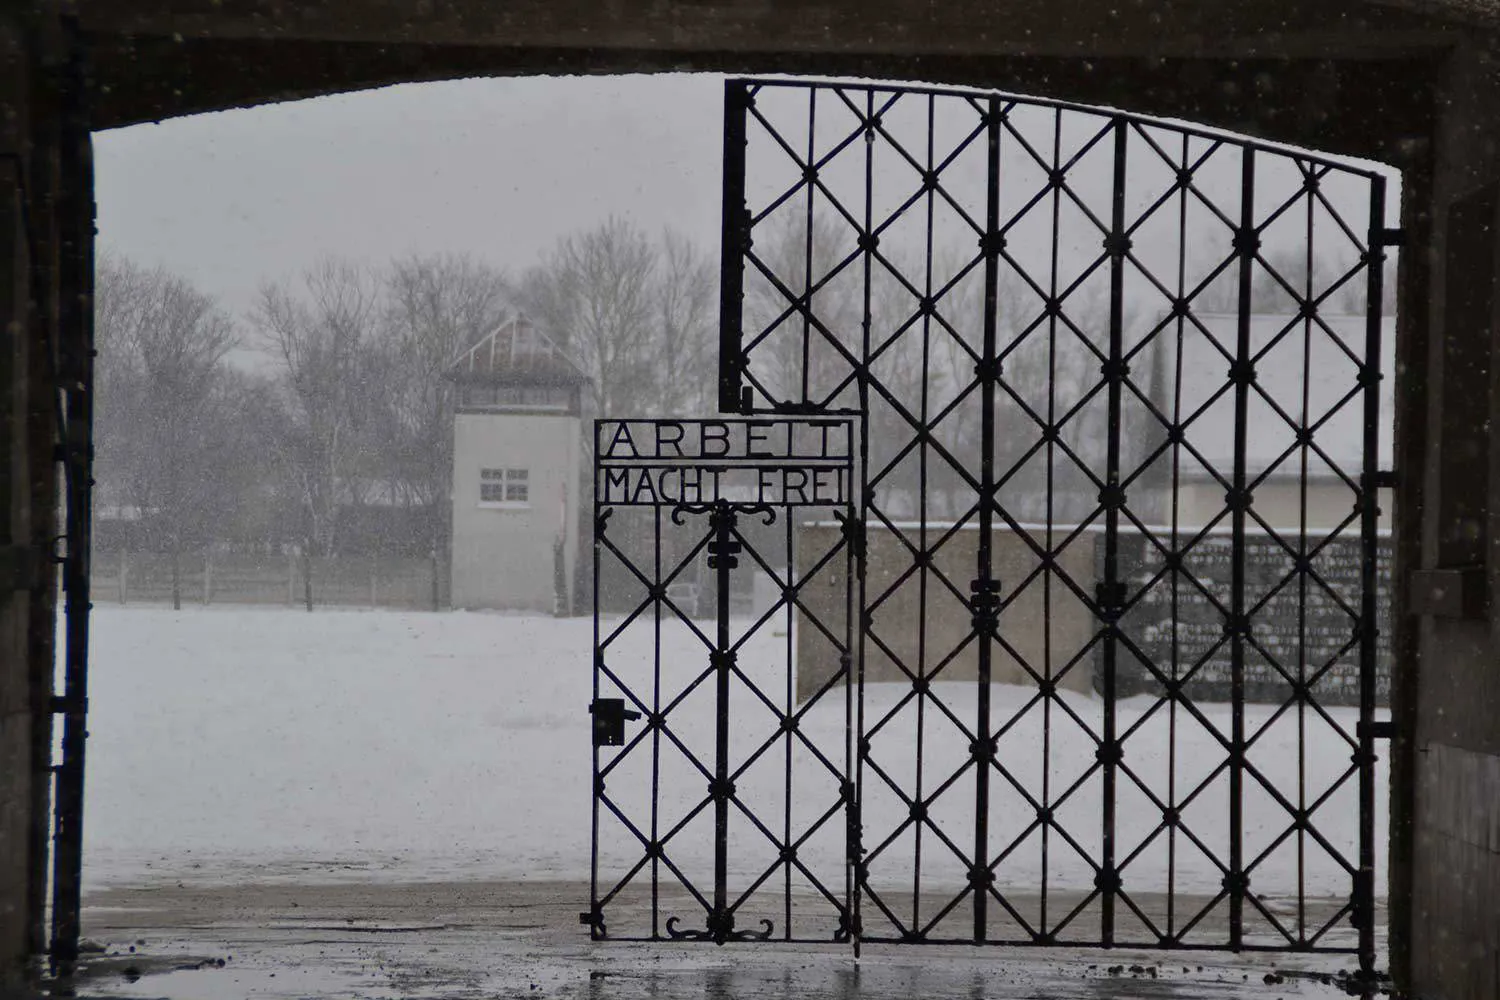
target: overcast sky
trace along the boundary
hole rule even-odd
[[[100,243],[145,265],[163,264],[243,313],[263,278],[290,275],[324,255],[352,256],[376,264],[407,252],[470,251],[514,272],[534,263],[559,237],[619,213],[652,230],[671,224],[716,253],[719,220],[722,84],[717,76],[488,79],[412,85],[172,120],[100,133],[96,140]]]
[[[100,246],[183,275],[243,317],[265,279],[290,277],[323,256],[340,255],[379,265],[408,252],[469,251],[514,273],[534,264],[561,237],[619,213],[654,231],[668,225],[685,232],[715,257],[720,216],[722,77],[711,75],[488,79],[410,85],[180,119],[101,133],[96,140]],[[1198,179],[1208,187],[1237,192],[1238,166],[1220,155]],[[1107,198],[1110,171],[1083,164],[1069,182]],[[773,189],[791,163],[771,146],[769,166],[752,171]],[[903,197],[910,188],[910,170],[898,163],[890,168],[887,195]],[[1007,191],[1022,199],[1033,189],[1013,171]],[[1083,226],[1086,257],[1097,255],[1097,231]],[[973,126],[960,112],[960,132]],[[1011,142],[1007,154],[1025,159]]]

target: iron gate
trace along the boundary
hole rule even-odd
[[[726,84],[720,406],[725,412],[859,418],[857,509],[843,526],[786,521],[788,551],[841,545],[850,565],[837,601],[815,588],[787,601],[787,693],[854,683],[848,888],[835,934],[869,941],[1096,945],[1354,952],[1373,969],[1377,915],[1375,739],[1389,734],[1377,703],[1382,651],[1377,627],[1381,384],[1385,248],[1393,244],[1381,175],[1311,155],[1113,112],[985,92],[740,79]],[[857,623],[837,664],[803,641],[810,621],[841,600]],[[649,606],[679,614],[662,590],[696,555],[638,575]],[[617,682],[658,740],[677,741],[660,707]],[[661,838],[632,829],[652,870],[652,937]],[[633,563],[614,549],[606,504],[599,525],[604,552]],[[603,894],[586,917],[601,935]],[[693,893],[711,917],[726,906]]]

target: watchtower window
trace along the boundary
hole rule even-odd
[[[571,406],[572,394],[570,388],[559,386],[494,385],[478,384],[465,387],[461,395],[461,405],[473,409],[545,411],[566,412]]]
[[[522,468],[482,468],[480,478],[480,491],[479,502],[481,506],[493,506],[520,507],[529,506],[529,470]]]

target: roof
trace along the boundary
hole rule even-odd
[[[1322,315],[1311,323],[1292,315],[1252,315],[1249,342],[1255,358],[1255,384],[1247,399],[1246,466],[1253,475],[1275,466],[1274,476],[1302,474],[1298,428],[1304,426],[1311,430],[1307,474],[1310,479],[1335,474],[1328,462],[1353,479],[1361,472],[1364,441],[1364,418],[1359,359],[1364,358],[1368,319],[1362,314]],[[1178,402],[1187,441],[1223,475],[1232,470],[1234,457],[1235,393],[1230,384],[1230,363],[1237,341],[1237,316],[1225,314],[1198,315],[1202,328],[1187,326],[1182,342],[1180,392],[1174,394],[1176,339],[1164,337],[1165,388],[1153,394],[1168,406]],[[1378,368],[1385,375],[1379,383],[1378,458],[1381,468],[1390,468],[1392,452],[1394,317],[1385,317],[1380,324],[1381,346]]]
[[[584,383],[589,380],[556,343],[526,317],[519,314],[503,321],[493,330],[459,355],[447,371],[447,376],[455,381],[559,385]]]

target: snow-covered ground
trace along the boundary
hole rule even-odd
[[[591,622],[505,615],[222,608],[184,610],[100,607],[95,613],[86,825],[87,879],[96,886],[156,878],[195,881],[337,878],[585,878],[589,867]],[[1301,779],[1310,803],[1349,763],[1349,748],[1324,721],[1308,718],[1306,770],[1298,775],[1298,716],[1290,712],[1254,743],[1248,758],[1295,801]],[[1161,799],[1173,771],[1179,799],[1225,757],[1203,726],[1179,714],[1175,758],[1167,755],[1168,714],[1162,710],[1126,741],[1126,761]],[[1035,830],[997,871],[1007,887],[1085,888],[1093,883],[1092,867],[1053,833],[1045,865]],[[779,836],[784,820],[785,745],[776,745],[737,780],[737,792]],[[1074,721],[1053,710],[1049,780],[1053,799],[1094,763],[1094,746]],[[675,747],[666,746],[660,759],[662,833],[706,796],[704,780]],[[1035,798],[1041,796],[1043,734],[1039,707],[1006,733],[999,748],[1007,767]],[[649,830],[650,741],[608,777],[607,792],[634,821]],[[804,749],[794,753],[793,836],[829,807],[835,784]],[[926,710],[925,795],[968,758],[968,742],[929,706]],[[1223,774],[1182,816],[1183,825],[1227,860],[1228,784]],[[1096,772],[1055,814],[1086,856],[1098,856],[1101,781]],[[669,723],[685,745],[712,766],[712,684],[705,684],[674,710]],[[664,631],[664,704],[704,667],[703,647],[681,626]],[[1292,820],[1248,779],[1245,800],[1246,859],[1255,859]],[[996,851],[1031,825],[1037,811],[998,775],[992,780],[991,843]],[[1352,780],[1313,814],[1313,826],[1352,859],[1357,829],[1356,787]],[[973,771],[930,805],[930,818],[966,849],[973,841]],[[868,771],[865,776],[865,844],[872,849],[907,817],[907,807]],[[1130,855],[1161,820],[1143,793],[1121,778],[1118,855]],[[1266,896],[1296,894],[1300,839],[1293,836],[1270,854],[1252,874],[1253,888]],[[899,784],[911,789],[916,774],[906,717],[873,736],[873,756]],[[775,716],[738,685],[732,759],[741,763],[775,727]],[[712,869],[711,809],[704,811],[667,845],[672,858],[697,878]],[[1216,893],[1222,873],[1180,834],[1171,878],[1179,891]],[[844,700],[839,693],[809,712],[801,728],[837,764],[844,746]],[[732,866],[742,884],[776,856],[769,838],[735,818]],[[1307,837],[1302,882],[1308,895],[1347,895],[1350,879]],[[602,878],[623,874],[641,855],[640,844],[608,815],[601,826]],[[841,881],[843,827],[835,818],[798,855],[820,875]],[[1125,869],[1127,887],[1154,892],[1167,888],[1166,836],[1160,836]],[[895,887],[909,882],[913,840],[909,830],[871,862],[872,882]],[[962,865],[928,832],[923,839],[924,881],[962,883]],[[639,679],[649,663],[650,633],[643,629],[619,642],[610,662]],[[786,639],[767,632],[748,643],[740,667],[780,663]],[[996,685],[993,714],[998,723],[1026,705],[1034,691]],[[954,683],[933,688],[960,719],[973,718],[975,692]],[[867,692],[866,715],[879,717],[907,692],[895,685],[875,685]],[[1103,708],[1098,698],[1067,695],[1082,724],[1097,731]],[[1142,697],[1121,703],[1118,727],[1126,732],[1153,704]],[[1377,790],[1377,845],[1385,844],[1384,769]],[[1204,706],[1210,724],[1228,732],[1228,706]],[[1245,725],[1254,734],[1273,710],[1251,705]],[[1335,708],[1334,721],[1352,733],[1353,712]]]

